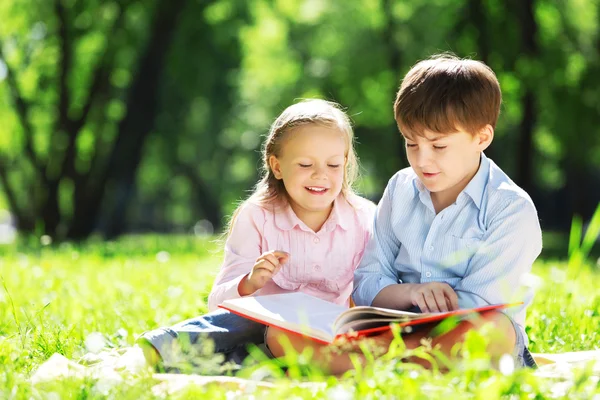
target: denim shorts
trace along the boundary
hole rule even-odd
[[[266,326],[234,314],[226,310],[219,310],[194,318],[182,322],[170,327],[164,327],[143,333],[138,340],[144,340],[148,342],[157,350],[165,366],[175,365],[185,360],[185,352],[181,349],[188,345],[197,346],[201,345],[208,340],[212,341],[214,353],[226,354],[226,358],[243,358],[241,354],[249,344],[262,345],[265,339]]]

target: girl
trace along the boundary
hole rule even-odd
[[[146,359],[151,365],[169,367],[177,362],[180,346],[185,343],[198,344],[200,337],[209,337],[214,343],[214,351],[228,356],[239,354],[240,346],[264,343],[266,329],[263,325],[216,308],[224,300],[240,297],[299,291],[339,304],[348,305],[353,283],[353,273],[359,263],[368,240],[375,207],[373,203],[354,194],[352,186],[357,176],[358,164],[353,144],[353,131],[348,117],[336,104],[322,100],[306,100],[288,107],[273,123],[263,149],[263,174],[252,195],[242,203],[232,217],[224,250],[224,261],[209,297],[209,314],[188,320],[169,328],[162,328],[143,334],[140,340]]]

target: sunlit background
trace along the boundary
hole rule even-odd
[[[574,213],[588,221],[600,200],[600,3],[596,0],[397,0],[144,0],[1,0],[0,9],[0,244],[13,241],[18,231],[51,240],[84,239],[95,234],[111,238],[127,232],[172,232],[205,235],[219,232],[237,201],[245,197],[257,179],[261,139],[276,116],[296,99],[318,97],[341,102],[354,121],[362,172],[359,191],[377,202],[391,174],[407,165],[403,144],[393,119],[392,103],[402,76],[420,59],[445,51],[487,62],[496,72],[503,90],[504,102],[495,140],[487,154],[533,196],[544,230],[568,231]]]

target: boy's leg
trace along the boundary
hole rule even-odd
[[[436,337],[431,337],[432,330],[435,328],[435,324],[424,327],[413,333],[401,335],[408,349],[413,349],[419,347],[423,339],[431,340],[433,347],[437,346],[448,357],[452,357],[452,347],[458,343],[464,342],[466,333],[474,329],[479,330],[485,325],[492,324],[492,330],[498,334],[491,337],[487,350],[494,360],[498,360],[503,354],[513,354],[516,343],[516,333],[512,323],[508,317],[500,312],[493,310],[479,314],[479,318],[461,321],[453,330]],[[325,345],[320,345],[311,340],[295,334],[288,334],[280,330],[269,328],[267,335],[267,346],[276,358],[284,355],[284,350],[280,343],[281,337],[286,336],[296,350],[300,352],[307,346],[315,348],[314,361],[330,373],[337,375],[353,368],[350,356],[351,352],[357,355],[364,364],[364,357],[357,344],[348,352],[337,354]],[[390,331],[372,338],[373,343],[378,347],[388,349],[394,335]],[[415,358],[408,361],[430,367],[429,362],[419,358]]]
[[[407,348],[412,349],[419,347],[423,339],[427,340],[431,340],[432,347],[436,347],[446,356],[452,358],[452,348],[458,343],[463,343],[467,333],[473,330],[478,331],[487,326],[491,328],[489,331],[484,332],[489,340],[487,349],[486,350],[495,364],[504,354],[510,354],[515,355],[515,350],[517,339],[517,334],[512,322],[506,315],[498,311],[492,310],[476,315],[472,319],[460,321],[452,330],[441,335],[433,337],[431,334],[435,326],[430,329],[420,330],[410,334],[406,334],[402,336]],[[409,361],[420,364],[426,367],[430,366],[428,361],[420,358],[416,358]],[[392,333],[386,333],[389,338],[388,347],[393,339]],[[489,336],[489,332],[494,333]]]
[[[201,345],[207,338],[214,343],[214,353],[228,353],[250,343],[259,344],[264,342],[265,326],[261,324],[236,315],[224,310],[218,310],[211,313],[184,321],[171,327],[161,328],[143,333],[138,340],[144,351],[146,359],[150,365],[156,366],[162,363],[166,366],[173,365],[180,361],[181,349],[187,345]]]

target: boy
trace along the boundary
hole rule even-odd
[[[423,312],[438,312],[501,303],[524,302],[524,306],[508,308],[505,313],[495,311],[483,313],[478,320],[463,321],[452,331],[432,339],[433,345],[437,345],[448,355],[455,344],[463,341],[466,332],[490,323],[503,339],[490,342],[489,353],[496,361],[502,354],[512,353],[517,365],[535,365],[526,347],[527,338],[524,328],[525,310],[532,297],[530,292],[521,290],[523,277],[529,272],[542,247],[541,231],[536,210],[529,196],[508,178],[504,172],[482,153],[492,142],[501,102],[501,91],[495,75],[491,69],[481,62],[442,55],[417,63],[407,74],[400,87],[394,106],[395,120],[405,140],[409,167],[398,172],[390,180],[377,208],[373,235],[355,275],[353,298],[356,305],[367,305],[406,310],[416,307]],[[328,361],[321,352],[317,352],[317,362],[322,356],[331,372],[338,373],[352,367],[348,358],[338,357]],[[422,338],[429,337],[429,330],[425,329],[402,336],[408,348],[419,347]],[[280,332],[269,329],[268,346],[276,356],[283,352],[277,341]],[[303,339],[289,337],[296,348],[300,349],[307,344]],[[385,334],[377,339],[383,345],[390,344],[392,334]]]
[[[501,102],[500,88],[494,72],[481,62],[443,55],[420,62],[409,71],[402,83],[394,105],[395,118],[406,143],[407,156],[411,167],[398,172],[389,182],[377,210],[373,238],[355,275],[353,298],[356,304],[405,309],[415,306],[424,312],[436,312],[494,304],[524,301],[524,306],[506,309],[507,315],[496,312],[484,315],[506,336],[505,343],[499,344],[502,349],[512,349],[517,365],[530,365],[532,361],[526,347],[525,310],[532,298],[532,292],[521,293],[523,277],[528,274],[542,247],[541,231],[535,207],[527,193],[521,189],[495,164],[482,153],[492,142]],[[462,340],[461,326],[447,337],[438,340],[443,347]]]

